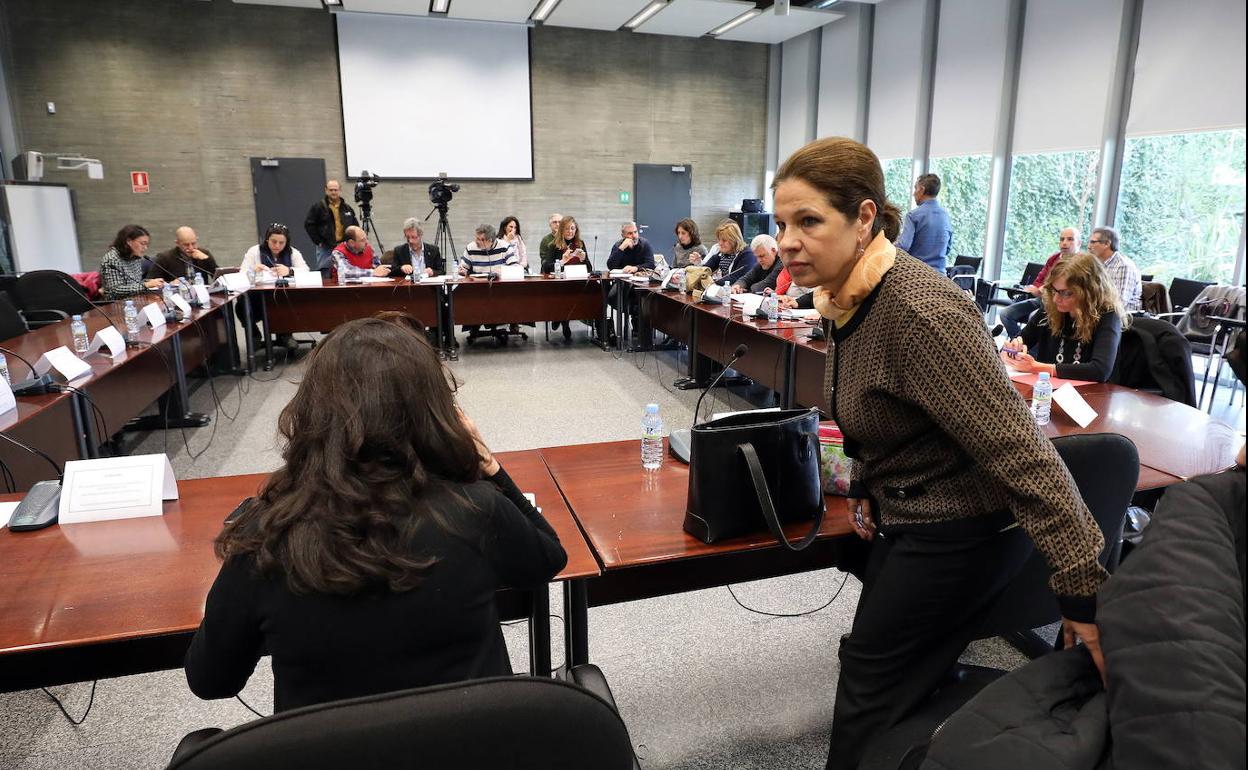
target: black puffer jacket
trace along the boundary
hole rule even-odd
[[[1125,770],[1139,768],[1245,768],[1245,471],[1238,469],[1173,486],[1164,496],[1142,542],[1099,592],[1097,614],[1107,666],[1108,691],[1102,690],[1089,656],[1081,648],[1039,658],[988,686],[943,725],[930,746],[923,770],[1053,770]]]

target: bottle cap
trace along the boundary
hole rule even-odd
[[[82,320],[82,316],[78,314],[76,314],[72,316],[72,320],[75,321],[80,321]]]
[[[659,411],[659,405],[656,403],[650,403],[646,405],[645,410],[647,414],[657,414]]]
[[[1038,380],[1042,380],[1046,381],[1050,379],[1050,375],[1047,371],[1043,371],[1038,373]]]

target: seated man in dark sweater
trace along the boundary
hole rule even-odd
[[[218,265],[210,251],[199,247],[197,235],[193,229],[188,226],[183,226],[176,229],[174,247],[158,254],[145,273],[145,279],[159,278],[170,282],[184,278],[189,274],[193,283],[195,274],[202,274],[205,284],[212,284]]]
[[[757,260],[757,264],[747,273],[732,285],[731,290],[733,294],[749,292],[762,295],[766,289],[775,290],[777,279],[783,267],[778,257],[778,246],[775,238],[767,234],[759,234],[752,239],[751,248]]]
[[[494,598],[498,588],[544,586],[567,562],[554,530],[522,494],[483,443],[473,424],[458,411],[436,351],[409,325],[369,317],[339,325],[310,354],[305,378],[280,417],[284,465],[269,477],[255,501],[217,537],[216,551],[224,563],[206,599],[204,619],[188,650],[184,668],[191,691],[203,698],[229,698],[241,691],[262,655],[272,655],[275,711],[389,691],[512,673]],[[386,398],[358,398],[360,392],[387,394]]]
[[[655,261],[653,248],[647,240],[640,236],[639,229],[635,222],[630,221],[621,226],[621,239],[614,244],[609,255],[607,265],[608,270],[622,270],[631,275],[641,269],[655,270]],[[635,318],[638,309],[636,299],[632,297],[631,287],[618,284],[612,287],[609,297],[610,304],[619,312],[627,312]]]

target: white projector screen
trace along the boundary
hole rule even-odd
[[[348,176],[357,177],[365,170],[385,178],[433,178],[445,171],[451,179],[533,179],[528,27],[521,25],[346,12],[336,14],[339,55],[339,68]]]
[[[53,269],[68,273],[80,272],[82,268],[71,194],[68,185],[47,183],[0,183],[0,210],[5,222],[14,271],[19,273],[43,269]]]

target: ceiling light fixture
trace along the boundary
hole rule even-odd
[[[532,21],[543,22],[548,17],[560,0],[542,0],[531,15]]]
[[[823,10],[828,8],[838,3],[840,0],[820,0],[820,2],[815,3],[811,8],[818,10]]]
[[[641,25],[668,5],[665,0],[656,0],[648,5],[631,19],[625,23],[624,27],[631,30]]]
[[[762,13],[760,9],[754,8],[727,22],[715,28],[708,33],[711,36],[720,36],[752,19]]]
[[[322,0],[323,6],[327,8],[327,9],[332,6],[341,6],[341,0]]]
[[[433,13],[440,13],[444,14],[448,12],[450,3],[450,0],[433,0],[431,5],[430,12]]]

